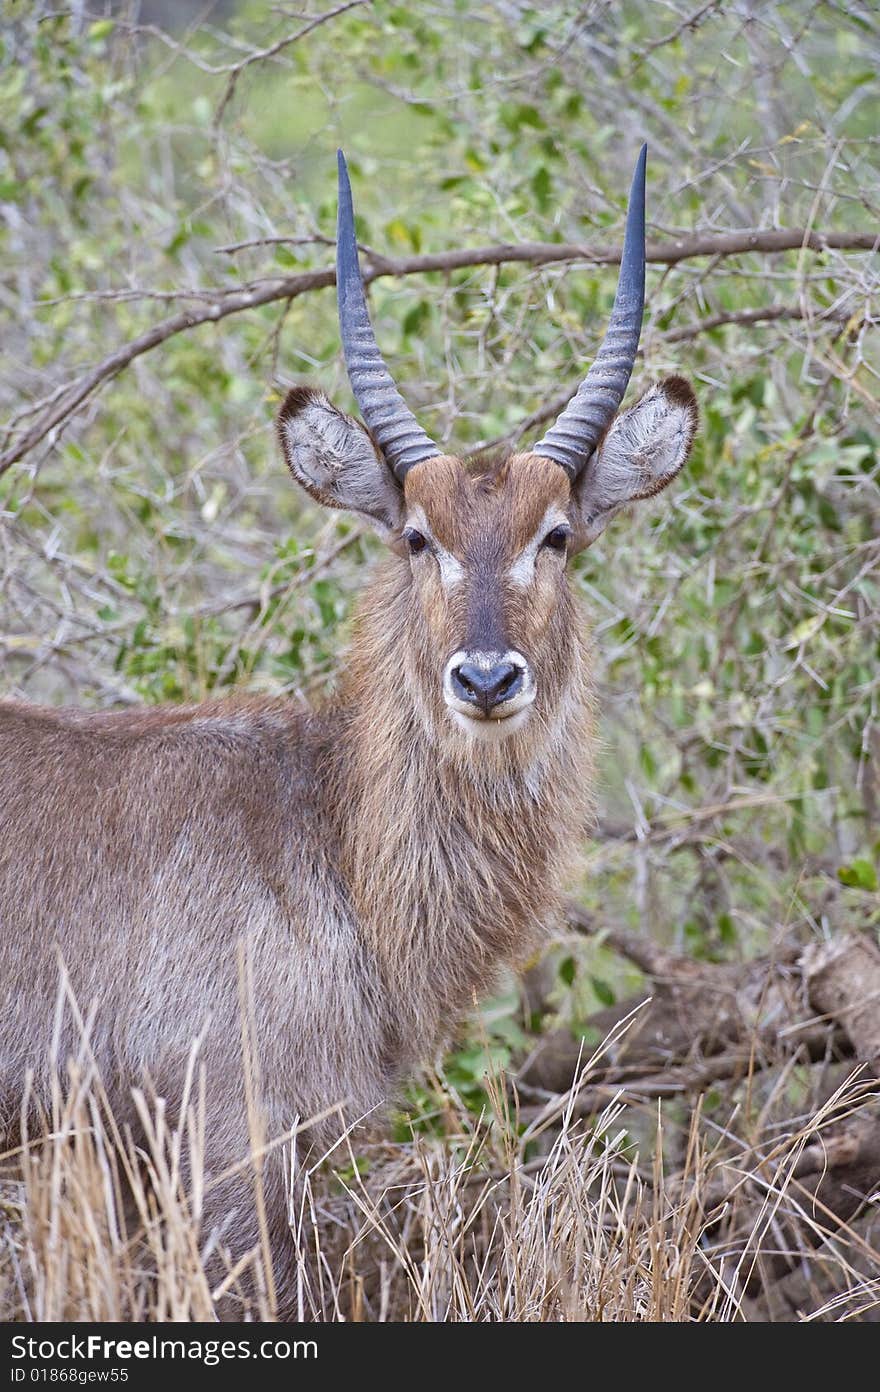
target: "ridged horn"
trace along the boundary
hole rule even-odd
[[[380,353],[369,318],[359,264],[350,182],[344,153],[338,150],[337,299],[341,339],[350,383],[364,421],[400,483],[416,463],[441,455],[442,451],[420,427],[399,393]]]
[[[552,428],[534,448],[534,452],[558,462],[574,481],[586,465],[596,445],[613,418],[625,393],[635,361],[643,317],[645,285],[645,186],[647,145],[643,145],[637,161],[630,193],[618,285],[606,336],[585,379]]]

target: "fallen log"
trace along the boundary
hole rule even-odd
[[[877,1270],[877,1209],[880,1181],[880,948],[869,933],[842,934],[828,942],[795,947],[745,963],[700,963],[644,942],[628,931],[603,932],[576,904],[568,912],[569,927],[596,938],[641,969],[647,979],[645,990],[592,1015],[585,1025],[611,1040],[586,1075],[578,1078],[568,1109],[584,1116],[598,1111],[614,1097],[632,1101],[677,1097],[696,1107],[706,1090],[719,1084],[734,1089],[764,1073],[783,1078],[795,1062],[844,1061],[844,1078],[815,1100],[813,1114],[773,1125],[773,1142],[720,1156],[711,1181],[696,1192],[684,1174],[679,1178],[681,1202],[698,1200],[707,1262],[717,1261],[738,1291],[743,1318],[758,1320],[796,1319],[830,1305],[823,1317],[834,1318],[834,1309],[857,1310],[861,1319],[880,1306],[880,1293],[861,1284],[859,1271]],[[583,1034],[562,1027],[547,1032],[521,1069],[517,1082],[532,1105],[522,1111],[536,1129],[552,1120],[589,1052]],[[695,1310],[713,1288],[710,1278],[695,1294]],[[835,1284],[829,1273],[846,1269],[847,1276]]]

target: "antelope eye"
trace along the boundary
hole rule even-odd
[[[564,551],[571,533],[568,527],[560,525],[552,529],[545,537],[543,544],[551,549],[558,551]]]
[[[427,541],[424,535],[415,529],[407,528],[404,532],[404,538],[408,545],[410,553],[414,555],[419,553],[424,550],[427,545]]]

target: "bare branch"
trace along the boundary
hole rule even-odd
[[[259,281],[245,287],[219,292],[215,300],[204,307],[184,310],[164,320],[115,351],[66,388],[0,457],[0,476],[71,416],[98,388],[124,370],[131,362],[179,333],[272,303],[287,300],[335,284],[335,269],[329,268]],[[381,278],[522,262],[536,266],[574,262],[612,265],[620,262],[620,247],[611,250],[575,244],[527,243],[503,244],[392,259],[370,253],[371,266],[363,272],[365,285]],[[706,256],[723,257],[753,252],[772,254],[798,249],[870,250],[880,245],[880,233],[823,233],[805,228],[761,232],[756,230],[717,236],[699,234],[669,242],[649,244],[646,258],[652,263],[673,266],[687,259]],[[541,415],[527,424],[537,423]]]
[[[698,320],[694,324],[664,331],[661,336],[663,343],[675,343],[689,341],[703,333],[721,327],[736,325],[746,326],[783,320],[800,321],[806,320],[812,323],[840,325],[848,323],[854,316],[844,310],[836,309],[813,311],[797,306],[774,305],[765,307],[721,313]]]

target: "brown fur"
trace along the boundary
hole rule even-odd
[[[89,1027],[89,1045],[119,1119],[137,1125],[130,1091],[148,1075],[176,1121],[192,1042],[199,1035],[207,1088],[209,1180],[246,1157],[249,1147],[237,952],[244,943],[250,975],[260,1105],[271,1137],[338,1104],[342,1112],[309,1131],[314,1154],[331,1143],[342,1125],[376,1112],[404,1073],[445,1043],[458,1016],[498,975],[530,954],[558,913],[561,893],[591,817],[593,701],[585,627],[566,579],[564,551],[539,544],[545,517],[571,515],[572,545],[586,543],[639,488],[654,465],[647,432],[658,428],[666,442],[654,461],[664,483],[682,466],[695,409],[691,398],[680,407],[657,389],[629,414],[575,491],[559,466],[531,453],[472,470],[448,456],[412,468],[402,493],[363,428],[314,391],[294,393],[284,405],[279,432],[293,474],[319,500],[367,515],[391,547],[363,596],[337,702],[306,716],[282,700],[241,700],[181,708],[92,715],[0,702],[0,928],[3,934],[3,998],[0,1010],[0,1119],[8,1141],[14,1137],[26,1073],[33,1072],[37,1095],[46,1098],[60,956]],[[482,644],[487,653],[515,646],[536,679],[527,718],[495,740],[466,734],[445,703],[441,676],[453,653]],[[203,1232],[218,1231],[236,1260],[259,1242],[249,1185],[236,1178],[205,1190]],[[282,1309],[289,1258],[284,1169],[277,1149],[266,1162],[263,1182]],[[59,1061],[82,1050],[79,1032],[68,1009],[57,1037]],[[409,555],[405,538],[414,516],[430,531],[436,550]],[[526,547],[526,580],[509,570]]]
[[[235,945],[247,940],[255,985],[254,1013],[267,1126],[273,1136],[338,1101],[351,1121],[380,1106],[401,1075],[446,1040],[456,1017],[492,984],[499,967],[522,960],[556,912],[560,887],[589,816],[592,707],[586,654],[571,597],[559,571],[555,606],[544,604],[535,641],[543,691],[529,726],[499,746],[474,746],[444,717],[437,673],[457,619],[429,583],[415,585],[408,560],[391,554],[366,590],[339,704],[304,718],[283,701],[252,700],[110,714],[42,710],[11,702],[0,705],[0,924],[4,936],[0,1068],[6,1135],[12,1138],[27,1069],[44,1095],[61,954],[82,1011],[95,1010],[90,1041],[119,1116],[135,1124],[129,1089],[148,1071],[175,1116],[192,1039],[201,1031],[208,1085],[210,1169],[216,1174],[248,1153]],[[511,502],[502,485],[486,493],[453,462],[411,484],[456,546],[511,548],[516,528],[497,533]],[[227,1182],[207,1195],[204,1228],[220,1227],[237,1257],[258,1239],[247,1187]],[[275,1155],[265,1178],[279,1279],[285,1270],[286,1213],[281,1163]],[[78,1052],[77,1031],[67,1014],[60,1055]],[[326,1122],[313,1134],[316,1148],[327,1144],[337,1128]],[[509,618],[524,643],[522,601]],[[474,510],[467,543],[458,507]],[[509,488],[530,493],[526,480],[511,473]],[[538,460],[557,488],[561,470]]]

